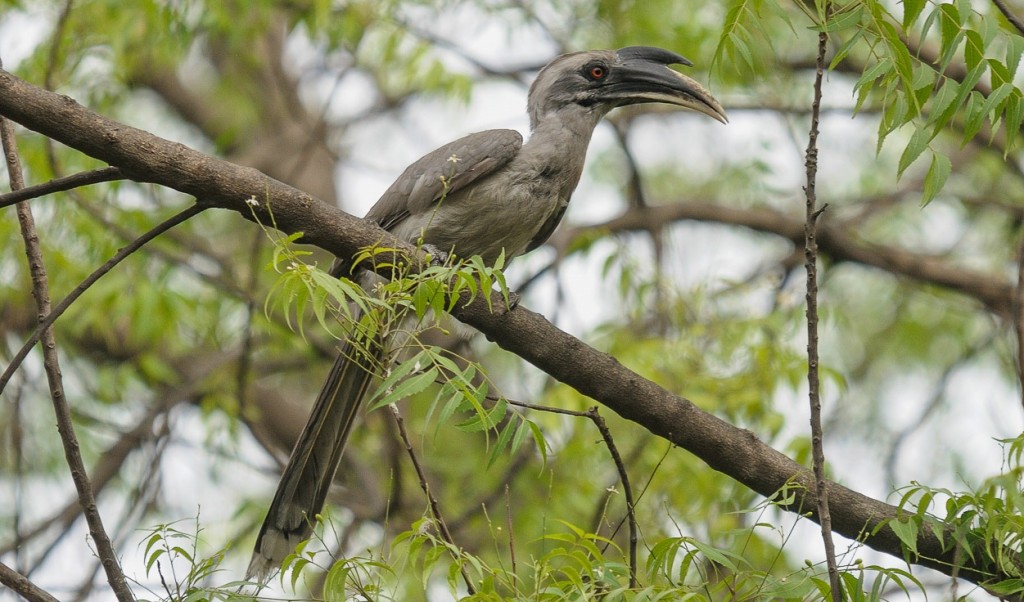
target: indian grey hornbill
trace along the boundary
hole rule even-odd
[[[423,243],[463,258],[478,255],[490,266],[503,250],[507,259],[534,249],[544,243],[559,224],[582,172],[587,149],[595,126],[612,108],[641,103],[668,103],[703,113],[725,124],[725,111],[706,89],[696,81],[669,68],[671,64],[693,65],[689,60],[675,53],[655,47],[629,47],[614,51],[575,52],[557,57],[539,72],[529,91],[527,104],[531,134],[525,145],[518,131],[500,129],[471,134],[439,148],[410,165],[367,213],[366,218],[403,240]],[[256,542],[247,576],[264,580],[300,542],[310,536],[317,514],[321,511],[360,402],[371,381],[371,371],[353,359],[356,355],[351,343],[345,344],[324,384],[283,475]],[[336,262],[336,272],[347,272],[346,262]],[[363,276],[364,286],[372,281],[372,276]]]

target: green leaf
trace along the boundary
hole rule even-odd
[[[953,107],[959,108],[974,90],[974,86],[978,83],[985,71],[985,64],[981,63],[969,71],[959,85],[956,96],[953,102]]]
[[[933,136],[930,130],[924,127],[919,127],[912,136],[900,158],[898,166],[897,177],[901,177],[904,172],[920,155],[927,147]]]
[[[857,4],[853,10],[842,10],[834,14],[825,24],[824,31],[831,33],[845,30],[853,28],[859,25],[863,17],[864,13],[863,5]],[[813,30],[817,31],[821,31],[822,27],[814,27]]]
[[[194,564],[192,556],[183,548],[179,546],[173,546],[172,551],[187,560],[189,564]]]
[[[437,379],[439,372],[437,366],[433,366],[429,369],[416,375],[411,376],[389,390],[378,400],[373,403],[370,409],[375,409],[401,400],[416,394],[424,390]]]
[[[499,398],[498,401],[491,409],[476,413],[472,417],[465,421],[456,425],[456,428],[465,432],[476,432],[493,429],[505,416],[507,409],[507,401],[503,398]]]
[[[1007,68],[1003,63],[995,59],[986,59],[993,88],[997,88],[1003,84],[1012,81],[1012,77],[1009,70]]]
[[[931,99],[931,108],[928,119],[928,124],[934,124],[934,129],[933,136],[938,134],[939,130],[945,127],[955,112],[957,105],[953,103],[957,98],[959,94],[959,83],[955,80],[949,78],[945,78],[937,93]]]
[[[723,548],[718,548],[697,540],[692,540],[691,544],[699,550],[705,557],[719,565],[725,567],[731,572],[740,572],[744,563],[742,556]]]
[[[986,115],[984,110],[985,100],[984,96],[978,91],[972,91],[963,110],[964,117],[963,130],[963,134],[961,144],[965,145],[978,133],[984,122]]]
[[[913,78],[913,61],[908,48],[901,38],[899,33],[893,25],[887,21],[879,22],[880,32],[885,40],[897,72],[903,85],[910,91]]]
[[[511,455],[519,450],[529,430],[530,421],[521,415],[517,415],[516,421],[517,425],[514,431],[514,434],[508,447],[508,454]]]
[[[445,424],[448,420],[463,404],[469,393],[465,387],[453,387],[454,391],[443,405],[437,419],[438,426]],[[446,385],[451,385],[453,384],[450,380]],[[445,393],[443,390],[441,396]]]
[[[966,40],[965,51],[964,50],[966,64],[969,70],[978,66],[984,58],[985,49],[985,45],[981,35],[977,31],[968,29],[964,32]]]
[[[392,390],[395,387],[409,374],[415,370],[417,366],[422,364],[423,353],[419,353],[404,361],[392,364],[390,370],[367,404],[377,406],[375,400],[386,391]]]
[[[981,111],[983,117],[987,117],[992,125],[991,137],[996,134],[996,125],[1006,102],[1009,96],[1016,90],[1012,83],[1004,83],[993,91],[987,98],[982,106]]]
[[[1013,146],[1015,140],[1020,131],[1022,120],[1024,120],[1024,105],[1020,91],[1015,89],[1008,99],[1004,112],[1004,118],[1003,122],[1006,139],[1004,155],[1009,153]]]
[[[868,94],[873,88],[876,81],[893,69],[893,62],[885,57],[873,66],[865,71],[854,85],[854,89],[858,91],[858,99],[855,106],[855,112],[859,110]]]
[[[346,595],[346,585],[351,569],[349,565],[346,561],[340,561],[333,564],[328,572],[324,582],[324,588],[323,592],[325,600],[329,602],[337,601],[342,602],[349,599]]]
[[[287,558],[284,564],[290,566],[291,574],[291,581],[290,586],[292,590],[296,589],[297,582],[302,572],[303,568],[311,562],[309,559],[299,556],[294,556],[293,562],[289,563]],[[281,576],[284,577],[284,571],[282,570]]]
[[[522,423],[517,420],[509,420],[500,431],[499,436],[488,458],[487,467],[491,468],[501,454],[501,451],[506,448],[513,437],[518,431],[522,430]]]
[[[924,8],[926,3],[925,0],[903,0],[904,11],[902,23],[904,30],[910,30],[912,26]]]
[[[915,555],[918,555],[917,546],[918,526],[916,522],[912,520],[903,521],[898,519],[893,519],[888,522],[890,527],[907,549]]]
[[[932,153],[932,160],[923,184],[922,199],[922,205],[927,205],[943,187],[951,171],[951,162],[949,158],[944,155],[937,153]]]
[[[530,430],[535,444],[540,452],[542,460],[542,466],[546,466],[547,460],[547,453],[548,449],[546,444],[546,440],[538,425],[532,421],[527,421],[526,423]]]
[[[938,7],[937,7],[928,13],[921,27],[920,39],[925,39],[928,37],[932,27],[939,16],[940,12]]]
[[[736,33],[732,33],[726,38],[730,44],[727,48],[730,50],[730,54],[734,57],[738,54],[746,68],[750,70],[755,70],[755,65],[753,55],[746,41]],[[740,30],[744,29],[741,25]]]
[[[152,567],[165,552],[165,549],[158,549],[147,559],[146,566],[146,572],[147,576],[148,576]]]
[[[865,35],[865,28],[857,28],[843,43],[837,50],[828,67],[830,71],[835,69],[849,53],[854,47],[858,47]],[[579,240],[586,240],[591,243],[593,241],[581,236]],[[573,244],[578,244],[575,240]]]
[[[1024,582],[1020,579],[1007,579],[994,583],[985,583],[986,590],[1001,596],[1010,597],[1014,596],[1024,591]]]
[[[1022,52],[1024,52],[1024,38],[1016,35],[1010,35],[1005,37],[1006,49],[1006,56],[1005,65],[1009,73],[1008,81],[1012,81],[1016,75],[1020,63]]]
[[[148,539],[144,551],[144,557],[148,557],[150,551],[152,547],[163,539],[162,535],[158,532],[154,532]]]
[[[438,301],[443,301],[444,293],[444,288],[441,282],[435,281],[425,281],[417,284],[413,290],[412,299],[413,308],[417,318],[422,320],[426,315],[427,311],[432,309],[436,310]]]
[[[939,6],[939,18],[942,52],[940,58],[940,70],[944,71],[951,61],[964,37],[964,33],[961,27],[961,20],[959,11],[954,3],[944,3]]]

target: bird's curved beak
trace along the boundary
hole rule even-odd
[[[620,106],[651,102],[658,102],[672,104],[705,114],[722,123],[728,122],[724,109],[708,90],[695,80],[668,67],[672,64],[693,65],[689,60],[675,53],[663,49],[651,47],[628,47],[616,51],[620,64],[610,72],[607,84],[600,92],[601,100]]]

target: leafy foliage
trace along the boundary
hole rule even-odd
[[[947,545],[1006,574],[1019,575],[1019,448],[1013,439],[1008,469],[966,492],[919,481],[955,479],[955,455],[972,426],[944,432],[935,421],[975,402],[951,391],[958,378],[1016,388],[1010,316],[984,295],[1015,269],[1024,191],[1019,172],[1021,36],[985,2],[860,1],[806,4],[743,0],[721,3],[617,0],[498,3],[330,1],[305,2],[114,2],[74,2],[64,20],[57,17],[65,3],[40,2],[53,34],[15,67],[20,74],[69,94],[99,111],[253,166],[308,189],[286,157],[331,170],[309,159],[321,146],[344,174],[371,172],[394,147],[375,125],[395,122],[432,145],[419,95],[468,101],[475,84],[528,81],[530,69],[556,50],[647,44],[677,49],[713,74],[712,89],[730,107],[730,134],[708,133],[677,116],[613,115],[622,145],[595,149],[584,183],[597,183],[572,209],[606,196],[624,216],[651,215],[627,206],[633,177],[652,208],[708,204],[728,211],[697,213],[625,231],[611,221],[558,244],[559,262],[509,271],[510,282],[539,282],[525,293],[527,305],[545,303],[551,290],[585,291],[588,304],[611,308],[599,322],[564,318],[577,306],[544,312],[643,375],[806,461],[807,438],[792,404],[804,382],[801,293],[793,285],[792,227],[770,219],[791,215],[798,185],[786,177],[791,132],[798,141],[808,100],[808,66],[818,30],[832,39],[827,106],[834,116],[822,136],[823,192],[831,206],[823,222],[850,240],[824,253],[826,391],[833,408],[828,438],[861,451],[830,458],[837,475],[853,482],[851,455],[891,484],[907,482],[898,451],[925,430],[933,465],[914,463],[915,483],[902,489],[905,514],[889,525],[915,561],[917,535],[934,529]],[[610,423],[637,491],[642,554],[638,588],[629,589],[620,479],[588,421],[535,409],[544,405],[582,411],[593,402],[490,348],[449,350],[427,339],[455,328],[437,317],[469,297],[510,303],[503,269],[468,257],[418,269],[386,247],[364,249],[360,263],[396,277],[367,290],[318,268],[329,260],[268,228],[247,229],[235,216],[206,214],[147,249],[93,288],[57,326],[86,456],[112,475],[104,495],[133,496],[136,483],[160,476],[147,462],[101,463],[157,430],[137,417],[154,413],[173,431],[178,413],[197,405],[211,462],[234,472],[247,427],[274,426],[268,407],[253,403],[263,387],[306,398],[337,338],[392,338],[404,362],[381,372],[372,407],[402,403],[440,505],[453,521],[457,548],[440,538],[406,467],[395,459],[389,427],[373,413],[347,453],[377,478],[352,484],[329,526],[341,533],[343,560],[312,544],[298,550],[281,585],[306,597],[391,599],[466,595],[461,570],[472,576],[476,599],[818,599],[828,594],[822,566],[795,553],[782,512],[727,477],[615,416]],[[142,184],[120,182],[33,201],[55,292],[62,293],[183,198]],[[195,537],[151,510],[181,511],[152,503],[136,514],[153,527],[140,550],[149,586],[168,599],[230,598],[228,590],[208,587],[247,546],[202,558]],[[23,425],[35,433],[20,455],[0,453],[4,479],[56,474],[61,458],[39,404],[4,405],[0,425]],[[936,588],[904,568],[862,563],[854,546],[841,567],[848,599],[874,599]],[[33,326],[26,269],[13,251],[0,263],[0,323],[7,338],[15,341]],[[95,161],[19,133],[23,159],[32,182],[97,166]],[[532,50],[503,64],[495,54],[473,52],[481,22],[488,45]],[[384,508],[361,509],[349,499],[361,490],[383,492]],[[1005,596],[1022,591],[1017,578],[985,584]],[[46,394],[31,373],[21,389],[33,401]],[[16,240],[14,219],[3,218],[0,237]],[[996,279],[956,280],[963,268]],[[992,414],[1017,416],[1013,400]],[[587,263],[603,267],[572,278]],[[1000,389],[985,395],[1005,405]],[[20,511],[4,508],[5,525]]]
[[[1020,462],[1024,445],[1024,435],[1010,440],[1004,440],[1006,467],[1000,474],[986,479],[973,488],[965,491],[936,488],[914,483],[903,489],[899,507],[907,513],[890,521],[888,525],[903,543],[909,560],[924,554],[917,546],[917,533],[926,529],[938,534],[944,551],[956,550],[957,554],[991,568],[993,578],[983,585],[990,591],[1001,596],[1015,596],[1024,591],[1024,573],[1020,561],[1024,545],[1024,496],[1022,492],[1022,477],[1024,469]],[[995,575],[1010,575],[1007,579]]]
[[[149,534],[144,540],[145,575],[157,574],[163,587],[161,595],[155,599],[168,602],[197,602],[203,600],[229,600],[240,601],[253,599],[233,591],[240,583],[229,583],[221,587],[210,587],[204,584],[221,571],[224,549],[206,557],[199,556],[200,534],[201,530],[197,515],[195,529],[191,532],[182,531],[173,524],[156,525],[148,530]]]

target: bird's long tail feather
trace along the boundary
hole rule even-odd
[[[310,536],[338,467],[350,430],[372,377],[371,369],[382,357],[380,345],[373,341],[361,349],[350,341],[346,341],[319,394],[308,421],[297,442],[285,469],[259,534],[246,577],[264,582],[273,570],[279,568],[285,557],[295,549],[296,545]]]

